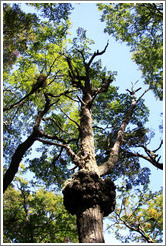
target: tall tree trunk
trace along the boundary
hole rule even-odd
[[[96,205],[96,206],[89,208],[88,208],[83,211],[79,211],[77,215],[77,223],[79,238],[79,242],[82,243],[96,243],[96,242],[100,243],[104,243],[103,228],[103,213],[102,213],[99,205]]]
[[[92,107],[93,101],[97,93],[107,90],[112,79],[105,80],[105,83],[102,83],[101,88],[97,91],[93,90],[90,78],[90,65],[95,57],[104,53],[108,45],[108,43],[102,52],[96,51],[87,64],[85,60],[84,55],[80,50],[81,56],[82,54],[86,76],[80,76],[78,71],[75,72],[74,66],[72,64],[71,59],[67,56],[67,60],[69,68],[69,73],[73,86],[82,89],[82,95],[80,113],[80,132],[81,148],[79,153],[80,165],[78,165],[80,169],[77,173],[73,174],[72,179],[67,180],[63,189],[64,199],[64,204],[66,208],[71,214],[75,214],[77,217],[77,224],[79,236],[79,243],[104,243],[103,228],[103,216],[107,216],[115,209],[115,185],[108,177],[104,180],[100,178],[100,173],[95,156],[95,150],[94,137],[92,125]],[[81,83],[83,79],[85,83]]]
[[[84,168],[94,173],[99,173],[99,170],[96,161],[95,155],[94,138],[92,124],[92,115],[91,111],[92,103],[92,98],[90,92],[88,91],[89,92],[84,93],[81,107],[80,118],[81,144],[81,156],[84,161]]]

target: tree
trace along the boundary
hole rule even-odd
[[[34,27],[35,29],[35,24],[37,24],[36,20],[37,16],[34,14],[25,14],[20,8],[18,4],[13,4],[13,6],[9,5],[11,4],[4,3],[3,8],[3,61],[4,69],[7,73],[11,69],[13,65],[16,61],[19,54],[21,52],[23,53],[27,47],[27,44],[33,37],[32,31]]]
[[[132,58],[136,63],[141,71],[144,79],[144,83],[149,85],[155,94],[157,98],[162,99],[163,97],[163,3],[113,3],[109,4],[98,4],[99,9],[102,10],[102,21],[106,21],[106,25],[105,32],[107,32],[118,40],[125,42],[131,47],[132,54]]]
[[[33,42],[35,47],[39,45],[39,41],[35,42],[35,37],[36,37],[35,33],[39,31],[40,23],[41,23],[36,13],[33,14],[29,13],[27,14],[21,10],[20,4],[15,4],[17,3],[12,4],[4,3],[3,6],[3,62],[4,70],[7,74],[11,70],[13,66],[16,62],[18,57],[23,54],[27,50],[29,43]],[[60,4],[54,3],[44,4],[30,3],[26,5],[34,6],[37,10],[41,9],[41,17],[47,17],[51,23],[53,21],[55,26],[61,23],[62,19],[68,20],[68,17],[72,8],[70,4]]]
[[[61,196],[48,191],[44,190],[44,187],[39,189],[35,192],[31,193],[28,186],[26,181],[20,178],[17,178],[17,188],[11,187],[11,185],[4,195],[3,204],[3,216],[4,224],[3,222],[4,238],[4,243],[25,243],[23,242],[31,243],[55,243],[78,242],[77,230],[76,227],[75,218],[69,214],[68,214],[63,205],[63,201]]]
[[[136,92],[142,90],[133,83],[131,90],[124,94],[119,94],[117,88],[111,84],[115,78],[115,74],[102,67],[101,60],[95,62],[95,59],[101,56],[107,51],[108,42],[102,51],[91,52],[90,46],[94,42],[86,37],[86,33],[81,27],[77,31],[77,37],[70,41],[70,50],[65,35],[58,39],[58,34],[62,29],[61,25],[55,27],[50,23],[43,23],[35,34],[35,41],[30,44],[24,55],[17,61],[17,69],[7,77],[4,83],[4,151],[5,161],[11,164],[6,166],[7,170],[4,176],[4,192],[11,183],[18,170],[20,162],[25,155],[29,154],[34,143],[42,143],[38,148],[41,157],[29,159],[27,168],[35,173],[36,178],[42,180],[47,187],[54,185],[63,186],[64,204],[69,213],[76,215],[79,235],[79,242],[87,243],[98,242],[104,242],[102,225],[104,216],[108,216],[115,209],[115,186],[113,181],[125,174],[128,184],[132,185],[145,184],[149,181],[149,168],[141,168],[138,158],[143,158],[162,170],[162,166],[156,153],[163,143],[155,149],[153,156],[147,146],[151,137],[151,131],[144,126],[148,119],[148,110],[142,98],[149,89],[142,91],[138,98]],[[147,156],[133,151],[133,147],[146,149]],[[42,84],[37,82],[42,74]],[[20,132],[25,135],[22,141]],[[15,96],[11,95],[15,89]],[[75,165],[71,169],[71,163]]]
[[[126,243],[134,242],[145,243],[158,243],[162,242],[163,232],[163,193],[162,189],[157,192],[151,192],[148,187],[144,191],[139,188],[131,190],[127,190],[123,187],[125,187],[125,181],[120,188],[122,192],[120,195],[120,199],[121,203],[117,205],[115,211],[109,216],[111,224],[107,228],[110,232],[114,231],[116,238],[121,240],[121,242]],[[123,229],[128,230],[128,233],[122,234],[121,231]]]

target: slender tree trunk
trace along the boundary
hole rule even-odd
[[[79,242],[82,243],[96,243],[96,242],[100,243],[104,243],[103,228],[103,215],[102,213],[99,205],[94,206],[94,207],[86,209],[83,211],[79,211],[77,215],[77,223],[79,238]]]

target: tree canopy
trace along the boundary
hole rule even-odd
[[[162,189],[158,191],[152,192],[147,186],[145,190],[143,190],[140,187],[135,189],[129,190],[125,190],[125,181],[124,179],[120,187],[121,191],[119,199],[120,203],[118,203],[114,212],[109,216],[110,222],[107,227],[107,229],[110,233],[114,232],[116,238],[121,240],[122,243],[130,243],[134,242],[145,243],[157,243],[162,242],[163,238],[163,191]],[[123,230],[127,231],[125,234]]]
[[[41,187],[36,191],[30,192],[30,188],[27,181],[26,181],[21,178],[17,178],[17,180],[15,183],[16,187],[10,187],[7,191],[4,196],[3,203],[4,209],[3,213],[4,219],[4,225],[3,229],[4,233],[4,243],[25,243],[23,242],[32,243],[57,243],[78,242],[78,239],[76,226],[75,217],[70,215],[65,209],[63,205],[62,196],[54,194],[53,192],[50,192]]]
[[[100,204],[104,215],[113,212],[115,191],[108,189],[108,184],[113,186],[112,182],[125,178],[125,186],[117,185],[117,191],[121,193],[119,199],[132,194],[132,190],[141,187],[143,191],[137,194],[144,206],[148,200],[148,207],[152,212],[157,211],[161,220],[162,193],[146,193],[150,178],[150,168],[141,165],[141,159],[145,160],[151,165],[162,170],[161,156],[157,153],[162,147],[163,141],[154,149],[149,148],[149,144],[154,135],[151,129],[145,127],[148,121],[149,111],[143,96],[151,90],[162,100],[162,13],[161,4],[98,4],[99,9],[103,11],[102,21],[106,20],[106,30],[117,38],[127,42],[133,53],[133,59],[139,66],[142,72],[145,84],[150,86],[146,89],[140,87],[138,82],[132,82],[130,90],[126,88],[126,93],[119,93],[118,86],[114,86],[112,82],[116,80],[116,72],[110,71],[102,65],[102,55],[107,52],[109,42],[105,42],[102,50],[93,51],[94,41],[87,37],[86,30],[78,27],[76,37],[69,37],[70,25],[69,16],[73,8],[71,4],[65,3],[28,3],[34,10],[33,14],[26,14],[21,5],[4,3],[4,72],[4,81],[3,88],[4,94],[3,121],[4,165],[4,242],[65,242],[65,240],[72,242],[78,241],[75,229],[75,219],[65,211],[62,202],[62,198],[58,193],[62,188],[65,195],[65,189],[73,195],[67,197],[67,203],[77,216],[77,225],[79,225],[78,219],[79,209],[73,205],[72,197],[84,196],[88,206],[96,207]],[[136,230],[132,222],[142,214],[140,221],[141,225],[146,222],[145,234],[150,232],[154,240],[162,241],[158,228],[162,230],[161,221],[157,222],[151,219],[153,215],[146,214],[145,208],[128,202],[127,206],[134,211],[131,217],[125,214],[125,208],[120,215],[117,207],[113,219],[117,223],[117,235],[120,221],[131,230]],[[18,172],[23,161],[25,166],[25,171],[33,173],[34,177],[29,183],[31,190],[26,182],[22,178],[17,187],[12,186]],[[158,211],[153,201],[149,199],[157,199],[160,204]],[[16,227],[20,233],[11,232],[11,225]],[[33,188],[37,187],[41,183],[43,187],[33,193]],[[143,239],[135,237],[136,242]],[[101,197],[106,200],[101,203]],[[62,231],[66,231],[65,238]],[[79,230],[79,241],[81,236]]]
[[[63,22],[63,20],[67,21],[69,13],[72,8],[71,4],[66,4],[50,3],[48,4],[30,3],[26,5],[34,6],[37,10],[41,10],[39,17],[36,13],[25,13],[21,8],[20,4],[13,3],[13,4],[4,3],[3,6],[3,59],[4,71],[8,72],[12,68],[20,54],[23,55],[28,48],[29,44],[33,43],[35,50],[39,44],[39,40],[36,40],[36,34],[41,28],[41,24],[43,27],[47,25],[47,31],[51,26],[41,21],[41,17],[47,17],[50,23],[52,23],[52,27],[49,31],[53,33],[53,26],[58,27],[59,26],[58,30],[58,35],[54,34],[54,39],[58,39],[58,36],[65,34],[67,22]],[[47,38],[45,33],[45,40],[43,35],[42,42],[46,41],[49,36],[47,32]],[[52,34],[52,40],[53,38]]]
[[[99,9],[102,10],[102,21],[106,22],[105,32],[107,32],[118,40],[125,42],[131,47],[132,54],[132,58],[138,65],[142,73],[144,80],[145,84],[149,84],[153,90],[157,98],[162,99],[163,97],[163,35],[163,3],[112,3],[110,4],[98,4]]]

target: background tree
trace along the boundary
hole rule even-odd
[[[27,50],[30,43],[34,43],[35,47],[39,46],[41,40],[36,41],[36,34],[39,30],[41,22],[41,17],[47,17],[50,22],[54,22],[54,25],[57,26],[61,23],[61,34],[59,31],[59,35],[62,35],[62,31],[65,25],[62,28],[62,19],[67,21],[69,15],[72,8],[71,4],[57,4],[59,3],[40,4],[36,3],[32,4],[30,3],[25,5],[35,6],[36,10],[41,10],[40,14],[40,18],[38,17],[36,13],[32,14],[31,12],[27,14],[21,10],[21,5],[16,3],[12,4],[4,3],[3,6],[3,62],[4,72],[9,72],[15,63],[18,57],[23,54]],[[42,24],[44,27],[44,22]]]
[[[106,22],[105,32],[107,32],[118,40],[128,43],[126,44],[131,47],[132,57],[133,61],[137,64],[142,72],[144,83],[150,85],[157,98],[162,99],[163,97],[163,35],[163,3],[112,3],[110,4],[98,4],[99,10],[102,10],[102,16],[101,20]]]
[[[121,190],[120,197],[119,201],[121,201],[116,207],[115,211],[109,216],[110,222],[111,225],[108,225],[107,230],[115,233],[115,237],[123,243],[130,243],[134,242],[147,243],[158,243],[162,242],[163,232],[163,193],[162,188],[159,192],[154,192],[150,191],[148,187],[142,190],[138,188],[131,190],[130,189],[126,190],[125,180],[119,188]],[[125,233],[120,233],[124,230],[125,228]],[[128,233],[126,233],[127,229]]]
[[[147,146],[152,136],[150,130],[144,127],[148,119],[148,108],[144,105],[143,96],[150,88],[143,92],[134,82],[128,93],[120,94],[117,88],[111,84],[116,75],[102,66],[101,60],[94,61],[107,51],[108,42],[102,51],[91,52],[90,46],[94,42],[86,37],[86,33],[81,27],[77,31],[77,37],[70,41],[69,47],[63,27],[67,28],[70,24],[66,22],[56,26],[49,22],[40,22],[40,27],[35,34],[35,42],[30,43],[23,56],[18,59],[16,70],[9,74],[4,81],[4,148],[5,166],[7,170],[4,176],[4,192],[9,186],[18,170],[22,158],[29,154],[35,142],[42,143],[38,147],[39,156],[27,159],[27,169],[34,172],[36,179],[43,182],[48,187],[62,188],[65,180],[70,177],[63,187],[64,203],[69,212],[76,215],[80,242],[104,242],[102,225],[103,217],[113,211],[115,206],[115,187],[113,181],[125,175],[127,182],[126,186],[145,185],[149,180],[150,169],[140,167],[139,158],[144,158],[154,165],[162,169],[162,163],[156,153],[161,147],[162,143],[154,152],[153,157]],[[133,152],[133,146],[146,150],[147,157],[139,152]],[[40,87],[36,85],[41,75],[47,80]],[[141,94],[137,98],[137,92],[141,90]],[[71,177],[73,170],[77,172]]]
[[[77,230],[76,225],[75,217],[70,215],[65,209],[63,205],[63,200],[61,196],[56,194],[52,192],[47,191],[43,188],[39,186],[37,191],[31,192],[27,182],[21,178],[17,177],[14,183],[16,187],[10,186],[6,192],[4,196],[3,203],[3,215],[4,223],[3,221],[4,239],[4,243],[25,243],[23,242],[32,243],[57,243],[78,242]]]

